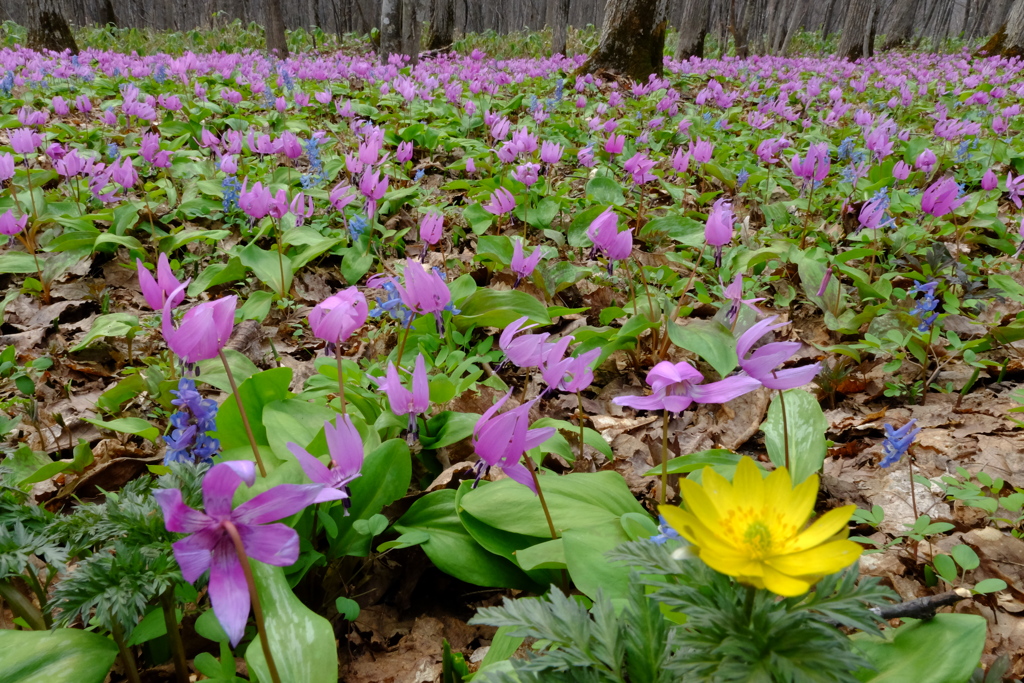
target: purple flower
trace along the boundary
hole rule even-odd
[[[569,344],[573,339],[570,335],[549,346],[544,353],[544,358],[540,368],[542,378],[551,390],[557,389],[571,393],[575,393],[589,387],[594,380],[594,376],[591,365],[600,355],[602,349],[596,348],[577,357],[563,357]]]
[[[413,143],[409,141],[406,141],[399,144],[396,151],[395,156],[396,161],[403,163],[410,161],[413,157],[414,149]]]
[[[393,280],[402,301],[413,312],[423,315],[431,313],[439,314],[448,307],[451,302],[451,293],[443,279],[434,271],[427,272],[415,259],[407,259],[407,265],[404,272],[405,278],[404,286]]]
[[[731,209],[731,204],[726,198],[722,197],[715,202],[708,216],[705,229],[705,239],[707,244],[715,247],[715,258],[716,266],[721,267],[722,248],[731,242],[736,218]]]
[[[310,480],[317,484],[322,484],[323,488],[313,502],[318,503],[340,500],[345,500],[345,517],[348,513],[350,493],[347,485],[359,477],[364,458],[364,449],[361,437],[348,415],[339,415],[337,426],[328,421],[323,424],[331,462],[329,467],[324,465],[321,461],[293,442],[286,444]]]
[[[216,357],[229,340],[232,332],[237,299],[234,295],[196,305],[185,314],[176,330],[173,325],[172,312],[176,302],[180,302],[185,288],[184,283],[168,296],[162,312],[162,329],[165,341],[170,349],[186,363],[191,364]]]
[[[209,436],[210,432],[216,431],[216,416],[219,406],[213,399],[203,399],[197,390],[193,380],[183,376],[179,381],[177,390],[170,391],[177,397],[171,403],[180,409],[170,417],[170,424],[174,429],[170,435],[163,438],[168,447],[164,457],[164,465],[174,462],[211,463],[213,457],[220,449],[219,440]]]
[[[690,154],[686,152],[681,146],[676,148],[675,152],[671,158],[673,168],[677,174],[684,174],[688,169],[690,161]]]
[[[420,239],[429,244],[434,245],[439,242],[443,234],[444,215],[436,212],[428,212],[422,216],[419,227],[419,233]]]
[[[550,335],[547,333],[516,336],[519,332],[537,327],[536,323],[524,326],[529,317],[523,316],[507,326],[499,338],[499,348],[504,351],[509,361],[521,368],[538,367],[544,360],[546,345],[546,341]]]
[[[368,313],[368,307],[365,297],[356,287],[352,286],[328,297],[313,308],[308,317],[311,330],[316,337],[327,342],[329,348],[338,343],[346,340],[365,323]]]
[[[715,145],[708,141],[698,138],[696,141],[689,144],[689,153],[692,158],[699,163],[705,164],[711,161]]]
[[[624,163],[623,168],[632,175],[632,179],[634,184],[640,185],[658,179],[655,175],[649,172],[655,167],[655,162],[651,160],[644,154],[638,152]]]
[[[156,280],[151,274],[140,259],[136,259],[140,288],[147,303],[152,310],[161,310],[167,302],[170,295],[175,291],[182,287],[182,283],[175,277],[170,267],[166,253],[161,253],[158,259]],[[178,300],[171,304],[171,308],[176,307],[184,298],[183,288],[179,293]]]
[[[512,394],[511,390],[483,414],[474,427],[472,442],[474,449],[480,460],[475,466],[478,481],[491,467],[498,467],[513,480],[526,486],[536,493],[536,487],[529,469],[520,461],[525,452],[541,444],[553,436],[556,431],[553,427],[529,429],[529,412],[536,399],[507,412],[496,416],[497,412]]]
[[[618,154],[623,151],[625,140],[624,134],[611,134],[605,144],[604,151],[610,154]]]
[[[620,232],[617,227],[618,217],[615,213],[613,207],[609,206],[593,220],[587,231],[587,235],[594,245],[595,251],[603,254],[609,261],[609,271],[611,267],[611,261],[627,259],[632,252],[632,229]]]
[[[936,155],[930,149],[926,148],[915,160],[915,167],[920,170],[930,174],[938,162]]]
[[[511,174],[514,179],[529,187],[536,183],[539,177],[540,165],[532,162],[520,165]]]
[[[1024,189],[1021,185],[1024,185],[1024,175],[1014,177],[1012,172],[1008,172],[1007,179],[1007,190],[1010,196],[1010,199],[1018,209],[1022,207],[1021,194]]]
[[[549,141],[542,142],[540,157],[542,162],[550,164],[554,164],[559,162],[563,154],[563,147],[556,143]]]
[[[529,257],[526,257],[524,251],[524,241],[520,238],[513,240],[514,246],[514,251],[511,263],[511,268],[517,277],[513,288],[517,288],[523,278],[529,277],[535,269],[543,253],[539,247],[535,248]]]
[[[922,194],[922,210],[926,213],[936,217],[944,216],[954,210],[966,201],[966,197],[958,198],[959,187],[953,178],[947,176],[940,179],[927,188]]]
[[[15,170],[14,158],[12,154],[8,153],[0,154],[0,182],[10,179],[14,176]]]
[[[858,217],[859,222],[862,227],[868,229],[876,229],[892,222],[891,219],[883,223],[888,202],[884,196],[880,196],[865,203],[860,210]]]
[[[255,220],[259,220],[268,215],[273,199],[269,189],[264,188],[261,182],[256,182],[250,190],[246,188],[247,178],[243,183],[239,196],[238,203],[240,208],[248,215]]]
[[[760,310],[752,304],[766,300],[764,297],[751,299],[743,299],[743,276],[739,272],[732,283],[724,289],[724,295],[731,302],[726,316],[729,321],[734,321],[739,313],[741,305],[745,305],[752,310],[756,314],[760,314]]]
[[[321,485],[280,484],[232,509],[232,498],[242,481],[251,487],[255,480],[255,465],[248,461],[232,461],[214,465],[204,477],[202,484],[205,513],[184,505],[180,489],[157,490],[153,493],[162,510],[167,531],[191,534],[171,545],[185,581],[193,583],[209,570],[209,593],[214,612],[234,647],[242,639],[250,607],[250,598],[244,573],[232,536],[239,536],[246,555],[267,564],[284,567],[294,564],[299,554],[299,537],[295,530],[283,524],[269,524],[299,512],[312,503],[320,492]]]
[[[15,218],[13,211],[9,210],[0,215],[0,234],[8,236],[13,236],[24,230],[27,223],[28,215],[24,214],[19,218]]]
[[[990,191],[998,187],[998,178],[992,169],[989,169],[984,175],[981,182],[982,189],[986,191]]]
[[[773,324],[778,316],[772,316],[757,323],[739,337],[737,344],[737,351],[740,367],[750,376],[769,389],[784,390],[802,386],[811,381],[820,371],[820,363],[783,370],[775,370],[778,366],[794,355],[802,346],[800,342],[770,342],[758,348],[748,356],[752,347],[767,333],[785,326],[788,322]]]
[[[883,424],[887,435],[883,445],[883,458],[879,465],[884,468],[889,467],[898,462],[908,450],[916,435],[920,432],[921,428],[914,428],[916,420],[912,419],[899,429],[894,429],[889,423]]]
[[[894,166],[892,170],[892,175],[895,180],[906,180],[909,176],[912,170],[910,166],[903,161],[899,161]]]
[[[652,388],[652,394],[648,396],[621,396],[613,399],[613,403],[642,410],[667,410],[674,413],[684,412],[693,403],[724,403],[756,389],[761,384],[758,380],[742,374],[707,384],[701,384],[704,378],[702,374],[685,361],[674,364],[668,361],[661,361],[649,372],[646,381]]]
[[[515,198],[509,190],[500,187],[492,193],[489,203],[482,206],[485,210],[493,215],[503,215],[509,213],[515,208],[516,204]]]
[[[32,129],[23,127],[16,130],[11,133],[9,138],[11,147],[15,153],[26,155],[33,153],[39,148],[43,141],[42,137]]]
[[[791,159],[790,167],[794,174],[806,181],[823,181],[830,171],[830,161],[827,143],[818,143],[811,146],[803,160],[797,154]]]
[[[416,415],[424,412],[430,407],[429,390],[429,383],[426,371],[424,358],[422,354],[418,354],[415,363],[412,379],[412,390],[407,389],[403,384],[394,363],[389,363],[386,378],[382,380],[371,376],[370,379],[386,392],[391,409],[398,416],[409,414],[409,434],[415,434],[416,428]]]

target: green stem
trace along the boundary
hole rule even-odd
[[[753,627],[754,604],[757,590],[753,585],[747,585],[746,588],[747,591],[745,600],[744,611]]]
[[[405,333],[401,338],[399,346],[396,361],[397,359],[397,365],[401,366],[405,348],[408,338],[411,333],[411,326],[405,328]]]
[[[247,583],[254,615],[266,663],[273,683],[282,683],[272,656],[261,604],[258,594],[250,563],[237,528],[231,521],[223,521],[223,527],[232,540]]]
[[[177,683],[190,683],[190,674],[185,651],[176,617],[174,595],[174,590],[172,586],[160,596],[160,600],[173,661]]]
[[[666,409],[663,416],[662,453],[661,452],[662,466],[661,480],[660,505],[667,505],[668,469],[668,441],[669,411]]]
[[[222,349],[218,352],[224,366],[243,424],[246,434],[251,446],[257,466],[260,472],[261,476],[266,477],[267,473],[262,460],[251,426],[228,361]]]
[[[340,341],[335,344],[335,352],[337,360],[337,368],[341,414],[346,414],[346,399],[343,375],[342,359],[340,345]]]
[[[585,415],[582,401],[581,392],[577,390],[578,408],[579,432],[579,438],[580,458],[582,459],[584,455],[584,423]]]
[[[539,468],[537,464],[533,462],[529,455],[524,454],[523,459],[531,473],[535,486],[537,495],[546,519],[552,539],[557,541],[558,535],[556,530],[540,484],[538,473]],[[567,571],[564,568],[561,573],[562,587],[564,593],[568,596],[569,590],[569,579]]]
[[[0,580],[0,596],[4,599],[14,615],[21,618],[34,630],[46,630],[47,626],[40,610],[13,585],[9,579]]]
[[[779,390],[778,393],[783,423],[784,439],[785,466],[787,470],[791,475],[790,458],[789,437],[788,422],[783,390]]]
[[[42,609],[42,614],[45,625],[49,629],[52,625],[52,616],[44,610],[48,597],[46,591],[40,583],[36,574],[30,567],[28,572],[21,575],[34,593]],[[56,436],[54,437],[55,445],[57,442]]]
[[[132,683],[141,683],[141,679],[134,656],[130,648],[126,644],[123,631],[119,622],[113,615],[111,615],[112,629],[112,636],[117,646],[127,678]]]
[[[282,299],[286,298],[286,286],[283,261],[283,246],[280,221],[277,221],[276,228],[276,234],[279,259],[279,267],[281,282],[281,295]]]

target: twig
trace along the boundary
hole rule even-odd
[[[932,618],[940,607],[952,605],[960,601],[971,597],[971,591],[960,586],[951,591],[937,595],[929,596],[887,606],[870,608],[871,611],[883,619],[907,618],[926,619]]]

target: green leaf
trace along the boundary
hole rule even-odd
[[[790,475],[795,485],[820,470],[823,464],[827,449],[825,434],[828,428],[828,423],[815,397],[808,392],[798,389],[792,389],[784,392],[790,463]],[[780,396],[776,395],[769,408],[767,418],[761,427],[765,434],[765,445],[772,463],[778,467],[786,465],[784,430]]]
[[[359,604],[354,600],[343,596],[336,598],[336,608],[340,616],[349,621],[354,621],[358,616],[361,610]]]
[[[118,653],[117,648],[111,640],[94,633],[76,629],[57,629],[53,631],[28,631],[0,630],[0,683],[103,683]]]
[[[889,640],[861,633],[851,638],[856,648],[860,650],[875,667],[877,671],[863,670],[857,672],[858,679],[863,682],[882,683],[967,683],[979,662],[985,644],[986,620],[978,615],[941,613],[929,620],[909,623],[894,630]]]
[[[147,420],[140,418],[119,418],[108,421],[91,418],[82,418],[84,421],[104,429],[118,432],[131,434],[140,436],[150,441],[154,441],[160,434],[159,430],[150,424]]]
[[[243,279],[247,273],[246,268],[238,257],[233,257],[226,263],[217,263],[207,266],[189,286],[187,292],[190,297],[194,297],[214,286]]]
[[[975,593],[984,594],[1001,591],[1006,589],[1007,585],[1004,580],[995,578],[989,578],[978,582],[973,589]]]
[[[626,203],[622,187],[618,182],[611,178],[603,177],[595,177],[588,182],[586,186],[586,192],[588,196],[593,202],[607,205],[612,204],[620,206]]]
[[[274,295],[270,292],[264,291],[255,291],[249,297],[243,305],[238,309],[242,320],[250,320],[263,321],[269,313]]]
[[[281,461],[290,461],[294,458],[287,446],[287,442],[294,442],[305,449],[323,429],[326,421],[334,421],[336,415],[335,411],[325,406],[297,399],[286,399],[265,404],[262,415],[262,422],[266,430],[269,445]]]
[[[348,516],[344,516],[344,507],[338,504],[331,509],[331,514],[338,527],[338,537],[331,542],[330,556],[334,558],[349,555],[364,557],[369,554],[372,537],[358,533],[353,527],[355,521],[368,519],[374,515],[379,514],[383,508],[405,495],[411,483],[412,473],[411,455],[407,443],[401,439],[390,439],[369,453],[365,458],[360,477],[350,483],[351,505]]]
[[[123,379],[100,395],[96,402],[97,407],[106,412],[111,413],[119,411],[123,405],[146,390],[148,386],[144,376],[140,374],[133,374]]]
[[[949,584],[955,584],[958,577],[958,573],[955,562],[951,556],[944,554],[939,554],[934,557],[933,563],[937,573]]]
[[[291,287],[293,272],[291,262],[287,255],[283,255],[262,249],[253,242],[237,252],[243,265],[252,270],[257,277],[275,292],[280,293],[287,292]],[[282,281],[282,262],[284,280]]]
[[[289,394],[288,388],[292,377],[292,369],[282,366],[254,374],[239,385],[238,390],[247,414],[257,444],[269,445],[267,433],[262,421],[263,411],[267,404],[287,398]],[[217,436],[224,450],[239,447],[250,447],[236,402],[233,397],[229,397],[222,403],[217,415]]]
[[[87,347],[97,339],[105,337],[121,337],[126,335],[131,331],[139,329],[139,322],[136,316],[125,313],[112,313],[99,316],[95,319],[89,332],[79,343],[70,349],[71,352],[77,352]]]
[[[157,606],[146,614],[136,627],[132,631],[130,636],[126,642],[129,646],[133,646],[156,639],[167,634],[163,608],[161,606]],[[182,614],[181,610],[176,610],[176,617],[180,624]]]
[[[401,549],[420,545],[430,540],[430,535],[424,531],[415,530],[410,532],[405,533],[396,539],[380,544],[377,548],[377,552],[384,552],[391,549]]]
[[[251,560],[255,581],[264,612],[269,646],[282,681],[301,681],[305,683],[338,683],[338,660],[333,629],[329,621],[309,609],[296,597],[288,583],[283,569]],[[270,681],[260,638],[256,638],[248,646],[245,653],[246,664],[259,681]]]
[[[687,474],[701,470],[705,467],[711,466],[721,475],[731,480],[736,467],[742,456],[726,449],[712,449],[673,458],[668,461],[668,473],[673,474]],[[657,465],[646,472],[643,476],[660,476],[662,469],[662,465]]]
[[[508,588],[531,588],[535,585],[521,570],[508,560],[484,549],[465,529],[455,510],[456,491],[451,489],[443,489],[426,494],[415,502],[406,513],[392,527],[401,534],[420,530],[429,534],[429,540],[422,545],[424,552],[439,569],[461,580],[481,586]]]
[[[425,429],[421,431],[419,438],[421,445],[426,449],[438,449],[452,445],[470,436],[480,416],[474,413],[464,413],[449,411],[445,411],[427,420]]]
[[[608,599],[624,599],[628,596],[630,584],[630,568],[627,564],[609,561],[606,554],[622,544],[631,540],[622,527],[619,519],[611,523],[570,529],[563,532],[562,538],[569,573],[575,586],[590,598],[596,599],[599,592]]]
[[[506,290],[502,291],[486,288],[476,290],[459,305],[461,312],[453,320],[460,332],[472,326],[479,328],[486,327],[504,328],[516,319],[525,316],[532,322],[543,324],[551,324],[545,305],[535,297],[517,290]]]
[[[952,548],[951,555],[958,565],[966,571],[974,570],[980,566],[980,559],[974,550],[969,546],[961,544]]]
[[[216,642],[227,642],[231,639],[225,632],[212,609],[212,608],[203,612],[197,619],[194,626],[196,633],[206,639]]]
[[[198,364],[199,372],[196,381],[200,383],[204,383],[227,393],[231,393],[231,385],[222,361],[219,357],[202,361]],[[259,368],[244,354],[226,347],[223,351],[228,360],[228,364],[236,383],[242,383],[252,376],[259,372]]]
[[[697,354],[711,365],[724,378],[739,365],[734,337],[726,327],[717,321],[696,320],[685,325],[670,322],[669,333],[671,341],[678,346]]]
[[[0,255],[0,274],[19,274],[34,273],[38,272],[35,260],[32,255],[24,252],[16,251],[10,251]],[[42,254],[38,257],[41,265],[44,260]]]

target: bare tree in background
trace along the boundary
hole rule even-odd
[[[454,0],[432,0],[429,30],[425,42],[425,49],[430,50],[438,50],[450,47],[453,43],[455,22],[455,5]]]
[[[684,4],[682,16],[679,26],[676,59],[683,60],[696,57],[703,58],[705,42],[708,30],[712,0],[684,0]]]
[[[570,0],[547,0],[545,22],[551,31],[551,54],[565,54],[567,47],[567,32],[569,20]]]
[[[895,0],[890,15],[890,20],[886,32],[886,38],[882,47],[883,51],[905,46],[913,36],[916,16],[920,0]]]
[[[599,44],[581,68],[582,71],[592,73],[602,69],[638,81],[646,81],[651,74],[661,75],[663,68],[665,39],[667,27],[667,0],[607,0]]]
[[[1003,56],[1013,57],[1014,56],[1024,56],[1024,0],[1015,0],[1008,17],[1005,26],[1005,37],[1003,45],[1000,51]]]
[[[38,50],[52,50],[58,52],[69,50],[74,54],[78,54],[78,48],[68,23],[63,14],[58,0],[29,0],[27,6],[29,15],[27,43],[30,48]]]
[[[282,10],[281,0],[266,0],[265,9],[265,33],[267,50],[281,59],[286,59],[289,55],[285,33],[285,27]]]
[[[381,4],[380,27],[380,55],[382,60],[386,61],[393,54],[402,52],[402,0],[382,0]]]
[[[837,51],[838,56],[852,61],[864,57],[870,57],[873,34],[874,0],[850,0],[847,10]]]

